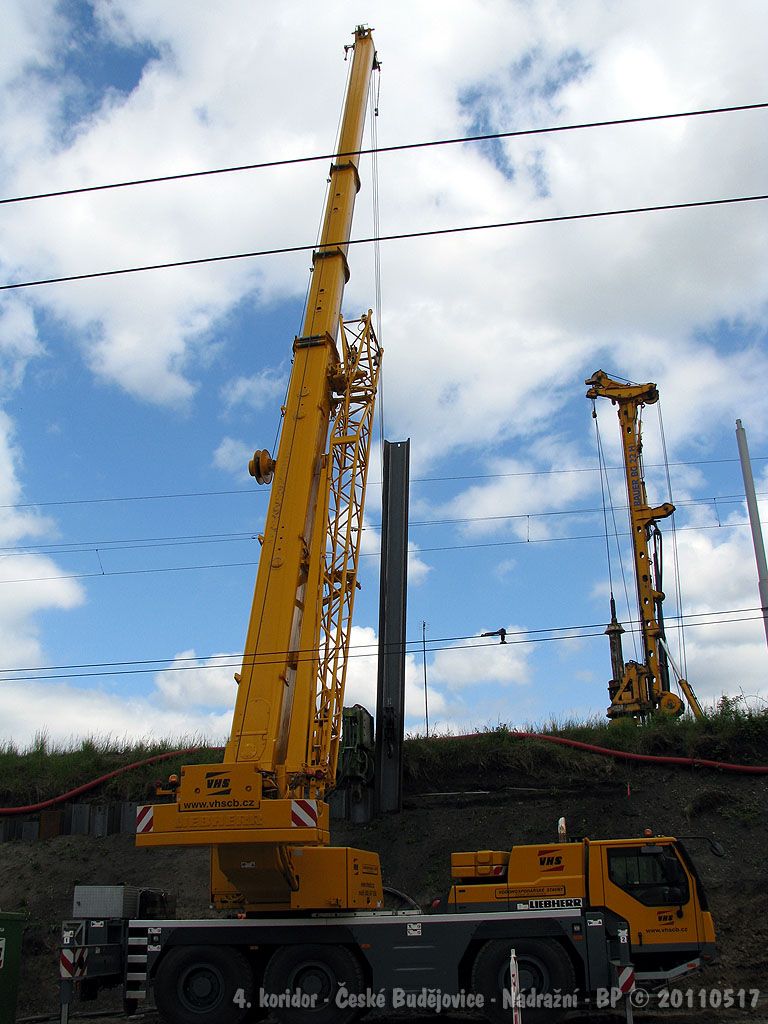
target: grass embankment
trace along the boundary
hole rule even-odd
[[[612,723],[597,718],[587,722],[552,723],[543,727],[525,727],[524,731],[565,738],[610,749],[657,756],[672,756],[753,765],[768,765],[768,708],[759,711],[743,708],[736,702],[726,698],[701,721],[690,718],[675,719],[660,715],[640,727],[628,719]],[[445,736],[438,739],[412,738],[405,745],[405,777],[416,785],[454,779],[516,775],[529,778],[587,780],[609,778],[615,774],[616,761],[572,748],[534,740],[521,740],[507,727],[501,726],[471,738]]]
[[[189,737],[176,740],[162,740],[137,744],[117,741],[111,738],[82,740],[78,745],[63,745],[52,743],[42,734],[25,750],[10,744],[0,745],[0,806],[7,807],[35,804],[61,795],[129,765],[177,750],[190,750],[183,757],[183,764],[221,761],[221,750],[204,745],[201,740]],[[168,759],[142,766],[105,781],[79,798],[83,800],[116,801],[142,800],[152,792],[157,781],[166,779],[169,773],[179,769],[176,760]]]
[[[143,800],[153,791],[154,783],[185,764],[221,761],[221,749],[201,746],[192,738],[135,744],[110,740],[89,739],[76,746],[59,746],[40,736],[29,749],[21,750],[12,745],[0,746],[0,806],[20,806],[50,799],[127,765],[173,750],[197,748],[180,758],[148,765],[110,779],[81,797],[86,800]],[[409,736],[404,745],[404,775],[407,788],[445,788],[477,778],[513,777],[583,781],[610,778],[615,772],[615,761],[551,743],[519,739],[511,727],[500,726],[471,737],[439,736]],[[739,702],[724,698],[717,709],[702,720],[658,716],[640,728],[629,720],[612,724],[599,719],[586,722],[554,723],[522,730],[564,737],[599,746],[642,754],[678,756],[744,764],[768,764],[768,708],[761,710],[742,708]]]

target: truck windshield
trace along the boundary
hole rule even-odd
[[[644,848],[637,846],[608,850],[608,871],[610,880],[635,899],[647,906],[679,906],[687,903],[690,897],[687,875],[671,846]]]

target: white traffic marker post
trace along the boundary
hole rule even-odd
[[[631,996],[635,989],[635,974],[633,965],[623,965],[618,968],[617,973],[617,977],[618,987],[624,997],[625,1015],[626,1024],[633,1024],[633,1005]]]
[[[519,1002],[519,995],[520,991],[518,966],[516,958],[515,949],[510,949],[510,991],[512,1010],[512,1024],[522,1024],[522,1011]]]

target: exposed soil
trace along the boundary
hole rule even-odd
[[[768,779],[700,770],[627,767],[610,761],[599,778],[508,775],[492,777],[421,779],[408,785],[403,813],[382,818],[362,827],[336,822],[333,842],[380,852],[385,883],[404,891],[424,905],[449,885],[449,855],[452,850],[505,849],[514,844],[554,840],[557,820],[565,814],[571,836],[630,837],[649,827],[656,833],[717,838],[726,848],[726,858],[713,857],[706,842],[691,838],[687,841],[706,887],[718,932],[721,962],[686,984],[693,988],[763,989],[768,996],[768,887],[766,883],[768,824]],[[14,842],[0,845],[0,909],[28,911],[30,924],[25,928],[18,1019],[58,1012],[57,962],[60,922],[70,916],[74,884],[149,885],[177,892],[179,917],[214,916],[208,908],[208,852],[202,849],[135,849],[131,836],[100,837],[63,837],[37,842]],[[747,1015],[708,1011],[694,1016],[696,1020],[768,1019],[765,1001]],[[683,1024],[691,1016],[668,1013],[662,1019]],[[108,1008],[101,998],[97,1004],[81,1004],[80,1010]],[[657,1020],[645,1012],[637,1020]],[[467,789],[487,791],[466,795]],[[457,790],[465,795],[441,795]]]

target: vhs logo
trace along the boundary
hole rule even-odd
[[[562,872],[564,868],[562,856],[555,850],[549,850],[546,849],[538,851],[539,868],[546,872]]]
[[[209,772],[205,775],[207,792],[219,795],[227,795],[231,793],[231,782],[227,772]]]

